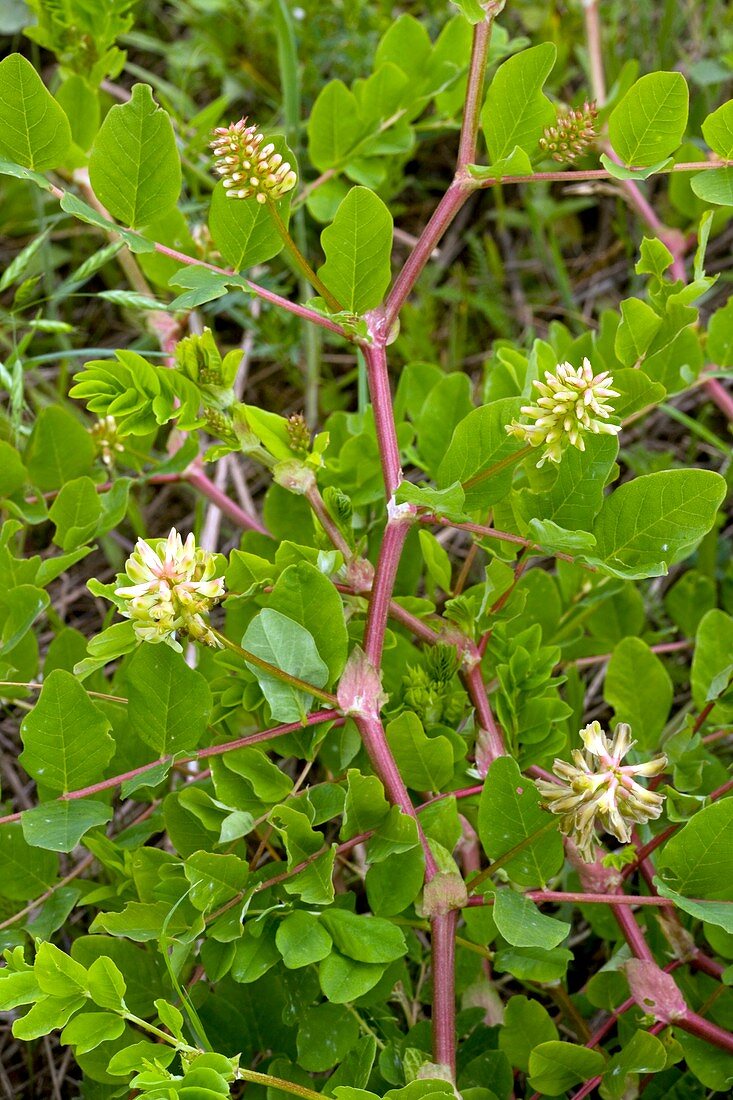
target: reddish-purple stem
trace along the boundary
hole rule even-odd
[[[444,194],[397,278],[387,299],[386,306],[386,317],[388,328],[392,327],[422,271],[443,235],[474,189],[474,185],[456,177]]]
[[[653,962],[653,955],[633,914],[628,909],[618,905],[613,905],[613,912],[617,922],[628,945],[635,957],[641,959]],[[610,894],[606,901],[610,904],[615,900]]]
[[[405,541],[409,532],[409,524],[402,520],[393,521],[389,520],[385,528],[370,597],[369,607],[364,637],[364,650],[374,668],[380,668],[387,621],[395,579]]]
[[[224,492],[209,479],[202,469],[192,465],[185,473],[185,479],[223,513],[239,526],[245,529],[255,531],[266,536],[270,534],[259,519],[246,512]]]
[[[632,895],[558,891],[548,890],[534,890],[525,892],[525,896],[534,902],[543,903],[604,904],[614,907],[619,906],[636,907],[634,906],[648,906],[662,908],[674,908],[676,904],[674,900],[654,895]],[[495,895],[479,896],[470,897],[468,904],[471,906],[494,905]],[[696,900],[704,905],[704,899],[690,899]],[[733,901],[726,904],[733,905]]]
[[[399,807],[401,811],[417,821],[417,814],[386,738],[384,728],[380,718],[367,715],[354,718],[373,768],[380,780],[391,803]],[[419,831],[425,856],[426,866],[426,879],[430,880],[437,872],[437,866],[421,827],[418,823]]]
[[[490,16],[474,26],[471,57],[469,68],[457,162],[459,168],[476,161],[477,140],[483,96],[484,78],[494,19]]]
[[[675,1020],[674,1025],[694,1036],[703,1040],[733,1055],[733,1034],[729,1031],[704,1018],[698,1014],[688,1009],[685,1015]]]
[[[375,428],[387,499],[391,499],[402,478],[399,450],[394,419],[385,345],[381,343],[375,343],[362,348],[366,363],[369,389],[375,421]]]
[[[506,750],[501,732],[495,720],[484,681],[480,662],[462,675],[475,710],[480,730],[482,759],[487,768],[498,757],[506,755]]]
[[[456,1061],[455,1011],[455,937],[458,913],[455,909],[446,914],[433,917],[431,927],[432,978],[433,992],[432,1014],[433,1024],[433,1050],[435,1062],[450,1067],[451,1074],[455,1077]]]
[[[328,721],[336,726],[344,724],[345,718],[328,709],[324,709],[307,716],[304,722],[296,722],[284,724],[218,745],[206,747],[175,761],[176,764],[183,764],[224,754],[228,752],[302,730],[304,726],[309,726]],[[92,785],[60,795],[55,801],[70,801],[80,799],[102,791],[114,788],[164,763],[174,762],[172,757],[164,756],[156,760]],[[23,812],[19,812],[0,818],[0,825],[20,820]]]
[[[470,180],[470,187],[475,190],[490,188],[499,184],[522,184],[538,182],[580,182],[598,180],[613,180],[621,183],[634,181],[618,181],[608,169],[600,168],[599,169],[565,170],[538,172],[522,175],[508,175],[497,178]],[[731,160],[714,160],[694,162],[679,162],[663,170],[659,174],[701,171],[730,166]]]

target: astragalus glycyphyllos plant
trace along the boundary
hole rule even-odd
[[[0,155],[10,211],[24,211],[37,229],[2,274],[7,404],[0,447],[3,748],[9,780],[0,827],[0,1010],[7,1014],[3,1077],[19,1095],[39,1095],[28,1068],[42,1049],[51,1063],[54,1094],[213,1100],[214,1096],[506,1100],[513,1096],[692,1097],[727,1091],[733,1078],[731,800],[726,762],[733,705],[733,576],[726,516],[733,314],[704,265],[733,207],[733,110],[710,80],[690,119],[685,75],[623,65],[607,97],[598,3],[584,0],[556,33],[535,13],[522,37],[522,5],[467,0],[431,5],[430,31],[410,14],[391,20],[352,82],[325,81],[303,123],[294,17],[311,12],[272,3],[283,107],[240,116],[226,94],[200,110],[166,78],[128,88],[125,76],[141,69],[115,45],[133,23],[130,3],[43,5],[26,34],[58,58],[47,84],[21,52],[0,61]],[[568,275],[561,232],[580,233],[580,213],[624,270],[591,311]],[[435,137],[456,164],[421,231],[408,214]],[[549,324],[526,298],[512,250],[512,233],[540,251]],[[81,333],[63,319],[82,286],[97,294]],[[479,349],[453,317],[469,307],[490,335]],[[265,402],[251,366],[267,360],[276,380]],[[463,233],[477,270],[450,274]],[[193,38],[213,50],[208,23],[189,14]],[[290,401],[296,365],[303,365],[304,394]],[[49,1034],[72,1053],[57,1069]]]

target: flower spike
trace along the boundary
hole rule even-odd
[[[582,366],[576,369],[568,362],[561,363],[554,373],[545,371],[545,383],[535,380],[533,384],[540,394],[536,403],[521,407],[521,413],[533,422],[528,424],[516,420],[505,427],[508,433],[526,441],[533,447],[545,445],[536,467],[541,467],[547,459],[559,464],[565,446],[572,445],[581,451],[585,450],[584,434],[619,434],[620,426],[608,422],[614,410],[607,400],[620,395],[612,387],[613,379],[608,371],[595,375],[589,360],[584,358]]]
[[[254,196],[260,204],[278,200],[295,187],[297,176],[290,164],[276,151],[273,142],[265,143],[264,136],[255,123],[248,126],[246,117],[226,127],[216,128],[211,146],[215,156],[215,170],[222,178],[223,185],[229,198],[244,199]]]
[[[619,723],[611,740],[596,720],[579,732],[586,751],[572,750],[573,764],[559,759],[554,760],[553,772],[563,783],[557,784],[537,779],[536,784],[546,806],[552,812],[561,816],[560,830],[573,839],[582,858],[587,862],[593,862],[596,824],[614,836],[622,843],[630,843],[632,826],[659,817],[662,811],[664,797],[641,786],[633,777],[659,775],[667,765],[667,757],[662,755],[640,765],[622,765],[621,761],[635,743],[631,738],[631,729],[626,723]]]
[[[554,125],[546,127],[539,141],[540,147],[559,163],[571,162],[588,149],[597,137],[596,128],[598,112],[596,103],[586,101],[582,107],[571,109],[559,114]]]
[[[122,602],[119,613],[132,620],[137,638],[152,643],[164,642],[179,652],[182,648],[175,636],[179,633],[213,647],[221,646],[207,622],[208,613],[224,594],[224,578],[215,578],[216,562],[214,555],[195,545],[194,535],[190,533],[184,543],[174,527],[166,540],[155,540],[153,545],[139,538],[132,554],[125,564],[126,577],[133,583],[116,589],[115,594]]]

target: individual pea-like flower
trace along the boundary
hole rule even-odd
[[[159,539],[151,543],[139,539],[132,554],[125,563],[125,572],[132,585],[116,588],[115,595],[125,602],[119,613],[132,620],[136,635],[143,641],[167,644],[180,653],[182,648],[175,635],[180,634],[214,647],[221,647],[207,620],[208,613],[224,594],[224,578],[215,578],[216,562],[213,554],[195,545],[194,534],[189,534],[184,544],[179,533],[173,528],[166,539]]]
[[[595,103],[586,101],[582,107],[567,110],[558,116],[554,125],[546,127],[539,141],[540,147],[558,162],[571,162],[588,148],[596,138],[596,125],[598,112]]]
[[[579,732],[586,751],[572,750],[573,764],[559,759],[554,760],[553,773],[564,782],[558,784],[537,779],[536,784],[545,805],[552,812],[561,816],[560,830],[574,841],[582,858],[587,862],[593,861],[596,824],[625,844],[630,842],[632,826],[660,817],[664,796],[645,788],[635,780],[635,776],[655,776],[663,771],[667,763],[666,756],[660,755],[645,763],[622,765],[621,761],[635,743],[631,738],[631,727],[625,723],[619,723],[611,740],[604,732],[597,720]]]
[[[254,196],[262,205],[269,200],[277,200],[293,189],[297,181],[296,173],[271,142],[265,144],[264,135],[255,124],[246,125],[246,117],[237,122],[215,130],[211,147],[215,155],[215,170],[222,178],[223,185],[229,198],[245,199]]]
[[[618,434],[621,426],[608,422],[614,410],[607,399],[616,397],[620,394],[611,388],[613,379],[607,370],[595,376],[589,360],[584,357],[582,366],[575,368],[568,362],[559,364],[555,372],[545,371],[545,383],[535,379],[533,384],[540,395],[535,403],[521,407],[520,412],[530,419],[531,423],[512,422],[505,427],[508,433],[526,441],[533,447],[545,445],[536,467],[541,467],[547,459],[556,463],[560,462],[564,448],[569,444],[581,451],[585,450],[584,434]]]
[[[124,452],[124,446],[120,439],[119,430],[115,417],[111,415],[106,415],[97,420],[88,430],[97,448],[103,463],[110,469],[114,466],[116,454]]]

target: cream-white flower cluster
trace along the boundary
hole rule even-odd
[[[247,126],[247,119],[243,118],[237,122],[215,130],[211,147],[215,155],[215,170],[222,178],[222,182],[229,198],[245,199],[254,196],[260,204],[279,199],[293,188],[297,181],[297,176],[290,164],[276,151],[273,143],[264,144],[264,136],[255,123]]]
[[[117,588],[115,593],[124,603],[119,613],[132,620],[136,635],[144,641],[155,643],[164,642],[179,652],[182,648],[176,637],[180,634],[214,647],[220,646],[208,623],[208,614],[224,594],[224,578],[215,578],[216,562],[214,555],[196,545],[193,533],[189,534],[184,543],[174,527],[166,538],[149,543],[139,538],[132,554],[125,563],[125,572],[132,585]]]
[[[584,434],[617,434],[621,427],[608,422],[614,411],[607,399],[620,396],[612,387],[613,379],[607,370],[595,376],[589,360],[585,357],[581,367],[575,368],[568,362],[559,364],[555,372],[545,371],[545,383],[535,379],[534,384],[540,395],[534,404],[523,406],[520,410],[532,423],[513,422],[505,427],[508,433],[527,441],[532,447],[545,446],[537,465],[541,467],[547,459],[558,464],[566,445],[572,445],[581,451],[585,450]]]
[[[554,760],[553,771],[563,782],[559,784],[541,780],[535,781],[547,809],[561,816],[560,830],[574,840],[583,859],[587,862],[593,861],[596,824],[623,843],[630,843],[632,826],[660,817],[665,797],[645,788],[635,780],[635,776],[655,776],[663,771],[667,763],[667,756],[661,755],[645,763],[621,765],[623,759],[634,744],[629,725],[620,722],[611,741],[604,732],[597,720],[579,732],[587,751],[572,750],[573,764],[558,759]]]

